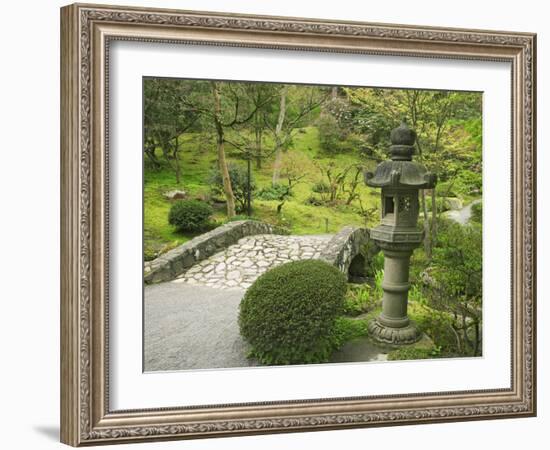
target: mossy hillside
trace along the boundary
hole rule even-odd
[[[156,170],[147,164],[144,173],[144,239],[146,259],[152,259],[167,250],[181,244],[194,237],[198,233],[178,232],[168,222],[168,215],[172,202],[164,197],[164,193],[175,189],[184,190],[189,198],[208,199],[210,194],[209,180],[211,172],[217,165],[215,143],[204,139],[199,133],[187,133],[181,136],[180,164],[182,175],[180,184],[176,183],[174,169],[166,164]],[[293,152],[299,152],[304,156],[306,176],[292,188],[292,195],[284,204],[281,215],[277,214],[278,200],[265,200],[253,199],[253,214],[256,218],[273,224],[285,226],[292,234],[312,234],[333,233],[347,225],[365,226],[365,220],[356,201],[349,205],[341,204],[316,206],[305,203],[313,193],[311,188],[323,178],[317,166],[332,163],[341,168],[357,163],[358,157],[354,154],[339,154],[331,156],[324,154],[319,147],[318,132],[314,126],[295,130],[293,141]],[[271,185],[273,168],[273,157],[262,160],[262,167],[258,169],[253,160],[252,170],[258,191]],[[378,193],[361,182],[357,190],[364,208],[378,208]],[[221,224],[227,220],[224,203],[214,204],[213,222]],[[229,163],[245,164],[240,154],[228,145],[226,150]],[[264,145],[269,146],[267,139]]]

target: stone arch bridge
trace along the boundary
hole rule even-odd
[[[308,259],[320,259],[334,265],[352,281],[361,281],[365,276],[365,246],[369,241],[369,231],[365,228],[345,227],[335,234],[303,235],[288,235],[276,227],[258,221],[247,220],[228,223],[200,236],[170,251],[151,262],[145,263],[144,272],[145,283],[153,283],[174,280],[178,282],[221,288],[247,288],[263,273],[271,268],[289,261]]]

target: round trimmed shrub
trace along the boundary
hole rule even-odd
[[[276,267],[260,276],[247,291],[240,305],[239,320],[240,332],[252,347],[250,355],[256,358],[263,364],[297,364],[321,362],[327,361],[337,344],[335,337],[335,319],[343,313],[347,282],[346,277],[334,266],[319,260],[304,260],[287,263]]]
[[[206,227],[209,218],[213,212],[211,206],[204,202],[197,200],[181,200],[175,202],[172,206],[169,212],[169,216],[168,220],[171,225],[175,226],[178,231],[200,231]]]

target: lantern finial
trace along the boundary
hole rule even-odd
[[[390,135],[391,145],[390,149],[391,159],[395,161],[404,160],[410,161],[414,152],[414,144],[416,140],[416,132],[408,127],[405,119],[402,119],[400,126],[392,130]]]

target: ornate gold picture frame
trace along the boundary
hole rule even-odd
[[[536,36],[530,33],[438,28],[309,19],[75,4],[61,8],[61,409],[61,441],[74,446],[157,440],[305,431],[361,427],[534,416],[536,412],[536,201],[536,131],[535,108],[536,66]],[[474,64],[478,61],[508,62],[511,66],[511,168],[511,293],[510,308],[511,326],[510,387],[471,391],[430,392],[336,398],[247,402],[201,406],[160,407],[152,409],[113,410],[110,406],[109,369],[109,282],[108,195],[109,81],[108,74],[110,45],[116,41],[153,42],[163,44],[197,44],[217,46],[462,60]]]

